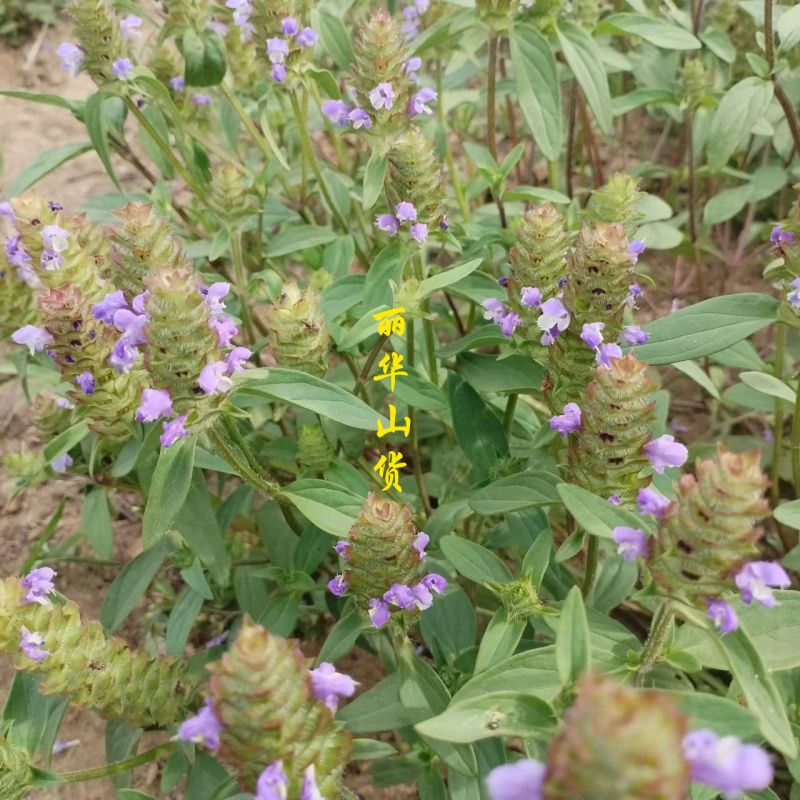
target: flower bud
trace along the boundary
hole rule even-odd
[[[416,221],[431,226],[441,218],[444,199],[444,181],[439,161],[434,152],[434,144],[425,138],[419,128],[412,126],[395,143],[389,153],[389,178],[387,182],[387,189],[392,202],[411,202],[415,207],[417,212]]]
[[[652,558],[649,563],[654,579],[669,593],[688,599],[718,596],[722,590],[735,588],[731,576],[758,552],[756,545],[763,531],[754,524],[769,513],[768,501],[762,496],[769,482],[760,467],[760,451],[756,449],[742,453],[735,453],[718,444],[716,457],[712,460],[697,460],[696,477],[685,474],[675,486],[676,497],[660,521],[658,532],[652,541]]]
[[[229,162],[225,162],[213,172],[210,188],[212,198],[219,210],[226,224],[232,224],[250,215],[252,211],[243,174]]]
[[[489,588],[501,601],[506,611],[508,622],[527,619],[532,616],[536,616],[551,612],[540,598],[533,585],[527,575],[510,582],[489,584]]]
[[[16,747],[0,736],[0,797],[4,800],[23,800],[28,792],[31,780],[30,767],[30,755],[25,751]]]
[[[6,476],[13,479],[18,479],[29,485],[34,485],[41,480],[44,463],[41,454],[32,452],[23,441],[16,452],[10,451],[4,454],[2,461],[3,470]]]
[[[690,779],[688,765],[683,756],[682,741],[688,730],[688,720],[681,712],[676,701],[663,692],[635,690],[617,685],[614,681],[599,675],[587,674],[578,683],[578,698],[563,718],[561,729],[547,750],[545,796],[549,800],[579,800],[590,797],[594,800],[617,800],[631,798],[638,800],[683,800],[688,796]]]
[[[301,426],[298,438],[298,450],[297,457],[303,469],[312,472],[321,472],[327,468],[334,456],[334,452],[320,424]]]
[[[327,353],[329,346],[329,332],[325,324],[319,297],[310,286],[304,292],[294,282],[285,284],[279,297],[273,306],[270,316],[270,326],[275,338],[273,349],[278,367],[301,370],[316,376],[323,376],[327,370]]]
[[[637,204],[644,194],[638,190],[638,180],[623,172],[616,174],[602,187],[593,192],[587,208],[587,216],[593,223],[618,223],[622,226],[626,235],[631,239],[636,229],[635,222],[644,215],[637,209]]]
[[[704,97],[713,90],[714,80],[713,72],[706,68],[701,57],[691,57],[686,59],[681,76],[681,87],[683,100],[689,108],[693,110],[699,106]]]
[[[40,393],[34,398],[33,407],[34,422],[39,432],[42,441],[48,442],[71,426],[71,413],[70,409],[57,404],[54,398]]]
[[[113,4],[107,0],[75,0],[69,10],[75,23],[74,33],[78,43],[85,53],[83,68],[99,87],[113,79],[112,66],[116,60],[130,55],[128,44],[124,42]]]
[[[246,616],[237,637],[220,660],[209,665],[212,676],[209,687],[216,714],[223,726],[220,736],[220,756],[235,766],[245,787],[252,790],[261,771],[271,763],[281,760],[288,779],[288,797],[299,797],[304,771],[311,763],[315,766],[317,782],[323,797],[337,797],[339,778],[350,756],[351,738],[334,724],[332,713],[324,702],[313,698],[311,692],[311,679],[303,656],[293,642],[270,634]]]

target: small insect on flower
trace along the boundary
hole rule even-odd
[[[641,556],[645,558],[649,556],[649,548],[644,530],[631,528],[626,526],[618,526],[613,529],[612,534],[612,539],[619,545],[617,553],[623,555],[624,561],[632,561]]]
[[[685,446],[675,441],[673,435],[663,435],[645,445],[643,449],[644,455],[650,460],[655,471],[659,474],[663,474],[665,468],[682,466],[688,458],[688,451]]]
[[[46,346],[54,342],[53,336],[46,329],[31,325],[26,325],[13,333],[11,338],[15,343],[28,346],[30,354],[44,350]]]
[[[121,80],[128,80],[131,74],[133,67],[131,60],[128,58],[120,58],[115,61],[112,66],[112,76]]]
[[[25,656],[36,662],[41,662],[51,653],[43,649],[44,645],[44,637],[39,633],[29,631],[25,626],[21,626],[21,631],[22,637],[20,647]]]
[[[580,407],[575,403],[568,403],[564,408],[564,414],[554,416],[549,420],[550,428],[561,433],[562,438],[566,438],[567,434],[580,431],[582,427],[582,416]]]
[[[189,741],[202,744],[214,751],[219,745],[219,735],[224,727],[215,712],[213,698],[207,698],[204,706],[197,715],[188,719],[181,724],[178,733],[178,738],[183,741]]]
[[[786,588],[790,585],[791,581],[787,572],[781,565],[776,562],[757,561],[746,564],[735,576],[735,582],[741,593],[743,603],[749,605],[755,600],[765,607],[770,608],[774,607],[777,602],[770,587]]]
[[[28,589],[25,599],[25,604],[36,603],[45,606],[49,606],[49,601],[46,596],[54,589],[54,584],[52,580],[57,574],[51,567],[41,567],[33,570],[24,577],[21,583],[21,586]]]
[[[734,608],[726,602],[719,599],[711,599],[707,598],[704,600],[707,610],[706,616],[713,621],[716,627],[723,634],[735,631],[738,627],[738,616]]]
[[[135,415],[136,422],[145,423],[153,422],[162,416],[168,418],[172,415],[173,411],[169,390],[166,389],[162,390],[148,388],[143,391],[141,404]]]
[[[322,662],[318,668],[310,671],[312,694],[315,698],[323,701],[331,711],[335,711],[338,704],[339,697],[350,697],[354,694],[358,684],[349,676],[337,672],[334,666],[327,662]]]
[[[541,800],[546,778],[546,766],[542,763],[527,759],[521,759],[511,763],[502,765],[493,769],[487,778],[486,785],[491,800]]]

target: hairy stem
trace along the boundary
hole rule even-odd
[[[252,345],[257,341],[247,295],[247,281],[243,258],[241,238],[241,232],[238,228],[231,231],[230,237],[231,241],[231,250],[234,269],[236,288],[240,303],[242,316],[245,326],[248,344]],[[261,366],[260,356],[257,352],[255,356],[256,365]]]
[[[598,565],[599,546],[598,537],[589,534],[587,547],[586,562],[582,592],[583,597],[587,598],[591,591],[595,583]]]
[[[136,767],[153,761],[172,752],[176,746],[176,742],[166,742],[129,759],[108,764],[102,767],[59,774],[57,776],[62,783],[74,783],[90,781],[126,772]]]
[[[498,45],[499,37],[493,33],[489,37],[488,50],[488,72],[487,95],[487,142],[489,151],[495,164],[498,165],[496,126],[496,85],[498,61]],[[502,228],[507,228],[507,220],[502,197],[496,193],[495,198]]]
[[[771,494],[773,507],[777,507],[780,497],[780,465],[782,458],[784,427],[783,402],[776,396],[774,406],[774,439],[771,472]],[[776,378],[783,381],[784,371],[784,353],[787,334],[787,328],[783,323],[777,323],[776,340],[773,369]]]
[[[638,687],[642,687],[646,676],[653,668],[660,656],[665,642],[669,634],[675,614],[675,610],[671,601],[667,600],[660,608],[653,622],[650,633],[641,654],[641,664],[634,683]]]
[[[688,223],[692,250],[696,284],[698,293],[701,300],[706,299],[706,288],[698,244],[696,201],[696,179],[693,140],[693,117],[690,111],[686,114],[686,148],[689,171],[688,184]]]
[[[278,485],[269,483],[263,478],[245,461],[237,454],[227,441],[225,436],[215,427],[211,427],[207,432],[208,437],[219,455],[235,470],[237,474],[256,488],[269,495],[276,495]]]
[[[416,407],[409,407],[411,428],[412,466],[425,512],[428,517],[432,514],[432,508],[422,472],[417,425]],[[407,354],[407,359],[409,366],[413,367],[415,362],[415,322],[412,318],[408,327]]]

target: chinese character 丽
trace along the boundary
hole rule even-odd
[[[405,329],[405,322],[404,317],[400,316],[406,309],[399,307],[372,315],[374,319],[380,320],[378,331],[381,335],[388,336],[392,333],[396,333],[399,336],[403,336]]]

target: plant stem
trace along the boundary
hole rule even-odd
[[[432,321],[426,317],[430,314],[430,300],[427,298],[421,302],[421,309],[427,315],[423,320],[423,329],[425,340],[429,376],[432,383],[438,387],[438,373],[436,361],[436,343]],[[414,264],[415,276],[421,283],[424,278],[424,275],[421,256],[417,254],[414,258]]]
[[[795,404],[791,436],[791,456],[793,481],[796,493],[800,496],[800,392],[799,390]]]
[[[775,400],[774,423],[774,438],[771,474],[771,494],[773,507],[777,507],[780,497],[780,465],[782,458],[784,427],[783,405],[781,399],[776,396]],[[775,377],[782,381],[784,372],[784,353],[787,334],[786,324],[777,323],[775,352],[773,368]]]
[[[694,265],[695,277],[698,293],[702,301],[706,298],[706,290],[705,283],[698,245],[697,221],[696,216],[696,186],[695,163],[693,141],[693,116],[691,111],[687,111],[686,120],[686,143],[689,172],[688,187],[688,197],[689,229]]]
[[[364,390],[365,399],[367,399],[366,390],[366,383],[368,379],[370,371],[378,355],[388,338],[387,336],[382,334],[371,350],[354,386],[352,393],[357,394],[360,390]]]
[[[237,96],[225,82],[221,82],[220,87],[224,95],[229,102],[251,136],[253,140],[264,156],[266,165],[274,158],[274,154],[254,123],[241,104]]]
[[[292,91],[291,96],[292,107],[301,138],[302,146],[316,179],[320,191],[336,222],[343,232],[347,233],[349,228],[348,224],[333,201],[320,169],[308,132],[303,120],[303,115],[296,94]],[[356,255],[363,266],[369,270],[370,263],[358,244],[354,239]]]
[[[566,156],[566,185],[568,197],[573,199],[573,187],[574,151],[576,128],[577,98],[577,85],[574,80],[571,85],[569,97],[569,108],[568,113],[569,123]]]
[[[780,84],[775,68],[774,34],[773,25],[773,0],[764,0],[764,22],[765,54],[770,70],[775,94],[785,114],[794,143],[794,151],[800,155],[800,124],[791,102]]]
[[[487,140],[488,148],[495,165],[499,165],[497,149],[496,122],[496,88],[498,53],[498,43],[499,37],[493,33],[489,37],[488,50],[488,73],[487,96]],[[507,228],[507,219],[502,198],[499,194],[495,194],[495,199],[498,209],[502,229]]]
[[[422,472],[417,429],[416,425],[417,419],[415,407],[409,406],[411,428],[412,466],[425,512],[428,517],[432,514],[432,508]],[[409,366],[413,367],[415,363],[415,320],[412,319],[408,327],[407,354],[407,361]]]
[[[247,282],[243,258],[241,240],[241,232],[238,228],[231,231],[230,235],[232,256],[237,294],[238,294],[241,308],[242,316],[247,334],[248,344],[253,344],[257,341],[247,295]],[[257,366],[261,366],[260,353],[255,353],[255,361]]]
[[[641,654],[641,663],[634,682],[637,687],[642,687],[646,676],[653,668],[660,656],[664,644],[671,629],[673,619],[675,615],[675,611],[671,601],[667,600],[660,608],[653,622],[650,633]]]
[[[470,209],[458,175],[458,171],[455,165],[449,141],[442,99],[443,93],[443,70],[441,62],[437,63],[437,92],[438,96],[437,113],[439,123],[442,127],[443,133],[442,137],[446,161],[451,185],[465,223],[470,221]]]
[[[599,545],[597,537],[590,534],[587,547],[586,564],[582,589],[582,594],[584,599],[588,597],[594,585],[596,579],[598,564]]]
[[[515,392],[508,396],[507,402],[504,415],[503,426],[505,432],[507,436],[510,436],[512,428],[519,395]]]
[[[162,756],[172,752],[176,746],[176,742],[166,742],[129,759],[108,764],[102,767],[59,774],[57,776],[62,783],[78,783],[102,778],[126,772],[135,767],[151,762]]]
[[[275,495],[278,489],[277,485],[269,483],[250,467],[250,465],[241,459],[230,446],[225,437],[215,426],[206,431],[209,438],[219,455],[235,470],[238,475],[266,494]]]

